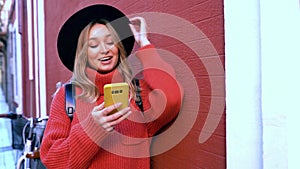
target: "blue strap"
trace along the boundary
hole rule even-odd
[[[68,83],[66,84],[65,85],[65,102],[66,112],[68,116],[72,121],[73,118],[73,114],[75,111],[76,104],[74,88],[72,84],[73,83]]]
[[[140,93],[141,91],[139,81],[139,79],[134,78],[132,81],[135,85],[137,89],[136,90],[136,98],[135,102],[138,107],[140,108],[141,112],[144,112],[143,104],[142,102],[142,98]]]

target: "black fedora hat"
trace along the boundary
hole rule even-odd
[[[65,22],[60,30],[57,41],[57,47],[59,56],[62,62],[69,70],[73,71],[75,57],[78,40],[79,36],[81,32],[90,22],[101,19],[104,19],[110,22],[110,23],[114,28],[118,34],[128,56],[131,52],[135,41],[131,30],[129,26],[130,21],[122,12],[114,7],[108,5],[100,4],[89,6],[80,10],[75,13]]]

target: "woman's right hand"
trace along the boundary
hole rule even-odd
[[[104,106],[104,102],[98,106],[94,107],[94,108],[92,111],[92,115],[95,121],[104,129],[109,132],[114,130],[114,126],[118,124],[129,116],[131,113],[130,107],[127,107],[113,114],[109,114],[115,109],[116,109],[121,106],[121,103],[117,103],[108,107],[105,108]]]
[[[143,47],[150,44],[150,42],[147,36],[147,31],[146,27],[147,27],[145,19],[142,17],[134,17],[129,19],[131,23],[129,25],[133,33],[135,40],[140,47]]]

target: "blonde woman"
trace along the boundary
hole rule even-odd
[[[176,80],[173,68],[162,59],[148,39],[146,29],[146,22],[142,17],[128,18],[116,8],[106,5],[99,4],[83,8],[70,17],[61,28],[58,38],[58,53],[62,62],[73,74],[71,81],[75,87],[76,95],[76,107],[73,118],[70,120],[65,111],[65,88],[61,87],[55,96],[51,105],[50,113],[41,148],[41,159],[47,168],[98,168],[127,169],[138,168],[145,169],[150,168],[150,150],[151,138],[163,127],[175,118],[181,107],[182,92],[180,86]],[[104,107],[103,85],[117,82],[128,82],[130,90],[130,102],[129,106],[113,114],[109,114],[122,105],[118,103],[108,107]],[[139,80],[139,87],[132,82],[133,74],[126,60],[132,49],[135,41],[140,48],[135,55],[141,62],[143,66],[143,79]],[[140,94],[143,105],[143,111],[136,103],[138,89],[142,88]]]

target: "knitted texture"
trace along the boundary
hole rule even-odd
[[[132,100],[130,105],[133,113],[126,119],[117,125],[113,132],[108,132],[95,122],[91,114],[92,109],[103,102],[103,85],[110,83],[123,81],[120,74],[117,70],[111,72],[107,74],[101,74],[91,69],[85,70],[88,76],[98,87],[100,95],[95,103],[90,103],[81,99],[76,99],[76,109],[72,123],[66,114],[65,109],[65,89],[62,87],[55,96],[51,105],[49,119],[45,130],[41,148],[41,159],[48,169],[68,168],[85,169],[89,168],[94,169],[108,168],[111,169],[145,169],[150,168],[150,151],[151,137],[160,129],[176,117],[180,109],[182,98],[182,92],[180,86],[175,78],[174,69],[161,58],[153,45],[149,45],[140,49],[136,54],[143,66],[143,75],[144,79],[139,81],[142,89],[141,94],[145,111],[142,113]],[[76,88],[76,95],[82,91],[78,88]]]

